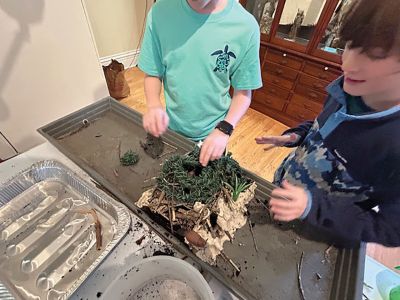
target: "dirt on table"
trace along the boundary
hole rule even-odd
[[[145,141],[140,141],[140,143],[145,152],[152,158],[154,159],[159,158],[162,154],[164,150],[165,145],[161,137],[156,137],[148,133]]]

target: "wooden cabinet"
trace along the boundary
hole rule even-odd
[[[260,25],[261,36],[260,57],[262,68],[263,87],[254,92],[251,107],[280,121],[289,126],[295,126],[300,122],[315,118],[322,109],[327,96],[326,88],[330,83],[341,75],[340,60],[340,55],[343,50],[343,44],[337,34],[338,30],[338,21],[353,0],[254,0],[250,1],[240,0],[246,9],[253,14]]]

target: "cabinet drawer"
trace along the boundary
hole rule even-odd
[[[261,91],[262,92],[272,96],[275,96],[285,100],[288,99],[290,93],[289,90],[284,89],[267,83],[260,89]]]
[[[280,65],[289,67],[295,69],[299,70],[301,69],[303,60],[293,55],[277,50],[272,49],[268,49],[267,53],[266,58],[269,61],[274,62]]]
[[[309,76],[304,74],[301,74],[299,80],[300,84],[305,85],[314,89],[320,92],[325,93],[326,89],[330,82],[321,80],[314,77]]]
[[[306,99],[319,102],[322,103],[324,103],[327,95],[324,93],[318,92],[309,87],[304,85],[298,84],[295,90],[295,93],[304,96]]]
[[[291,104],[296,104],[296,105],[308,110],[312,111],[318,114],[322,110],[323,106],[321,103],[319,103],[312,101],[308,100],[305,98],[299,95],[295,94],[291,99]]]
[[[281,77],[276,76],[266,72],[263,72],[263,78],[267,83],[271,83],[287,89],[292,89],[294,85],[294,82],[290,80],[285,79]]]
[[[265,105],[269,107],[279,111],[283,111],[284,106],[286,102],[287,101],[276,96],[265,93],[261,90],[257,90],[254,94],[253,100],[259,103],[260,104]]]
[[[264,71],[266,71],[266,72],[279,77],[293,81],[295,81],[298,75],[298,72],[295,70],[276,64],[275,63],[267,62],[264,67]]]
[[[317,114],[317,113],[314,112],[305,108],[294,103],[290,103],[287,108],[286,111],[287,114],[296,119],[300,121],[310,120],[314,120],[316,118]]]
[[[330,67],[319,64],[308,62],[307,62],[305,66],[303,71],[308,74],[312,75],[318,78],[329,81],[330,82],[334,80],[339,77],[342,73],[339,71]]]

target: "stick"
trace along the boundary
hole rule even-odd
[[[175,211],[173,206],[171,205],[172,219],[173,222],[177,221],[176,220],[176,216]]]
[[[170,225],[171,233],[173,234],[174,232],[173,227],[172,214],[172,210],[170,201],[168,201],[168,214]]]
[[[118,157],[120,161],[121,159],[121,140],[119,140],[119,143],[117,149],[118,153]]]
[[[86,214],[90,214],[93,218],[95,223],[96,239],[96,244],[97,250],[101,250],[102,244],[102,227],[97,214],[96,210],[94,209],[86,210],[88,209],[85,209],[81,210],[77,210],[78,213]]]
[[[157,179],[157,177],[150,177],[152,178],[148,178],[143,181],[144,182],[145,182]]]
[[[258,251],[258,249],[256,241],[253,230],[252,225],[250,221],[250,219],[248,223],[249,223],[250,230],[254,244],[254,246],[257,253]]]
[[[221,252],[221,255],[223,259],[224,259],[233,266],[235,270],[239,273],[241,272],[241,271],[237,265],[229,258],[228,258],[224,252]]]
[[[118,177],[119,177],[118,171],[115,169],[113,171],[115,176]]]
[[[298,280],[299,288],[302,300],[305,300],[304,291],[302,283],[301,271],[302,267],[303,260],[304,254],[304,252],[303,251],[300,260],[300,261],[297,265],[298,276]]]
[[[330,258],[329,260],[330,253],[331,249],[332,251],[333,245],[331,245],[325,250],[324,255],[324,257],[327,262],[330,263]]]
[[[145,189],[155,186],[151,184],[152,185],[144,185],[143,184],[142,189]]]
[[[225,230],[226,231],[224,231],[226,235],[227,235],[230,240],[231,244],[233,241],[233,237],[232,236],[229,232]]]
[[[165,195],[165,191],[161,191],[161,193],[158,199],[158,203],[156,207],[157,210],[160,205]]]

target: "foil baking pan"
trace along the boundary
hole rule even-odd
[[[44,161],[35,164],[0,186],[0,290],[7,290],[17,299],[66,299],[75,291],[110,252],[127,232],[130,224],[130,218],[129,211],[126,207],[95,187],[91,186],[63,165],[55,161]]]

